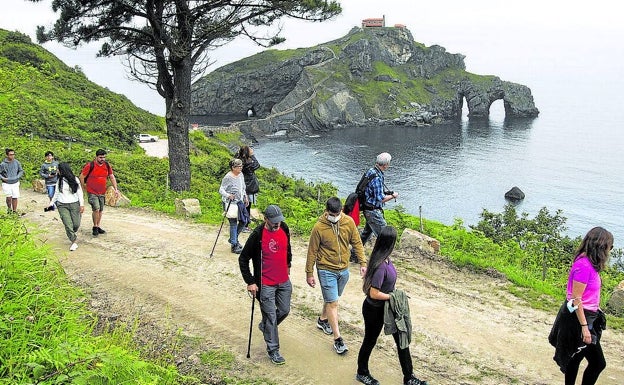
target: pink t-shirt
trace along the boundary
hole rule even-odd
[[[595,270],[590,261],[585,255],[581,255],[571,266],[567,287],[567,300],[571,299],[573,296],[572,292],[573,280],[587,285],[581,297],[584,309],[597,312],[600,302],[601,278],[597,271]]]

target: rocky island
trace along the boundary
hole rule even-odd
[[[436,45],[428,47],[415,41],[410,31],[403,26],[388,27],[355,27],[344,37],[312,47],[289,50],[270,49],[222,67],[195,82],[192,89],[192,115],[243,115],[252,110],[255,118],[235,124],[245,133],[269,134],[285,130],[289,135],[325,131],[345,126],[385,123],[418,126],[458,119],[466,101],[470,117],[487,117],[492,102],[503,99],[506,117],[536,117],[539,112],[534,103],[531,91],[527,86],[505,81],[495,76],[473,74],[465,71],[464,55],[447,53],[444,47]]]

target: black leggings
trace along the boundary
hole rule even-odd
[[[358,366],[357,373],[363,375],[370,375],[368,364],[371,353],[376,344],[377,339],[380,334],[384,324],[384,306],[376,307],[372,305],[365,299],[362,308],[362,312],[364,320],[365,330],[364,338],[358,356]],[[399,348],[399,338],[398,333],[394,333],[393,336],[397,349],[399,359],[402,370],[404,381],[410,378],[413,372],[413,366],[409,347],[402,349]]]
[[[566,368],[565,377],[565,385],[574,385],[576,380],[580,364],[583,358],[587,358],[588,364],[584,372],[581,385],[593,385],[596,383],[599,376],[606,366],[606,363],[602,349],[599,340],[596,345],[591,344],[573,357]]]

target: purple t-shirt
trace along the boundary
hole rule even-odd
[[[587,285],[581,297],[584,309],[597,312],[600,302],[601,278],[597,271],[595,270],[590,261],[585,255],[581,255],[572,265],[570,271],[567,286],[567,300],[573,298],[572,290],[573,284],[573,280]]]
[[[389,293],[394,291],[395,285],[397,278],[397,274],[396,269],[389,259],[387,264],[384,260],[378,268],[377,268],[373,274],[371,282],[371,286],[375,288],[384,293]],[[385,301],[371,299],[369,295],[367,300],[372,304],[378,306],[383,306]]]

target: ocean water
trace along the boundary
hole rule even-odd
[[[624,247],[624,157],[621,150],[624,145],[624,114],[621,79],[600,85],[588,79],[578,79],[574,83],[553,79],[531,87],[541,115],[534,119],[505,119],[502,101],[496,101],[492,106],[489,119],[470,119],[464,116],[455,123],[418,128],[394,126],[340,129],[320,136],[292,140],[276,138],[262,141],[255,148],[255,154],[263,166],[276,168],[286,174],[311,181],[330,182],[337,186],[342,197],[353,191],[362,173],[373,165],[376,154],[386,151],[392,155],[391,167],[386,173],[386,186],[400,194],[398,199],[386,205],[402,204],[410,214],[418,215],[421,209],[423,217],[451,225],[457,217],[467,225],[476,224],[483,209],[500,213],[507,202],[503,194],[516,185],[527,195],[517,206],[518,213],[525,212],[532,218],[544,206],[553,214],[559,209],[567,220],[568,236],[582,236],[593,226],[603,226],[614,234],[616,247]]]

